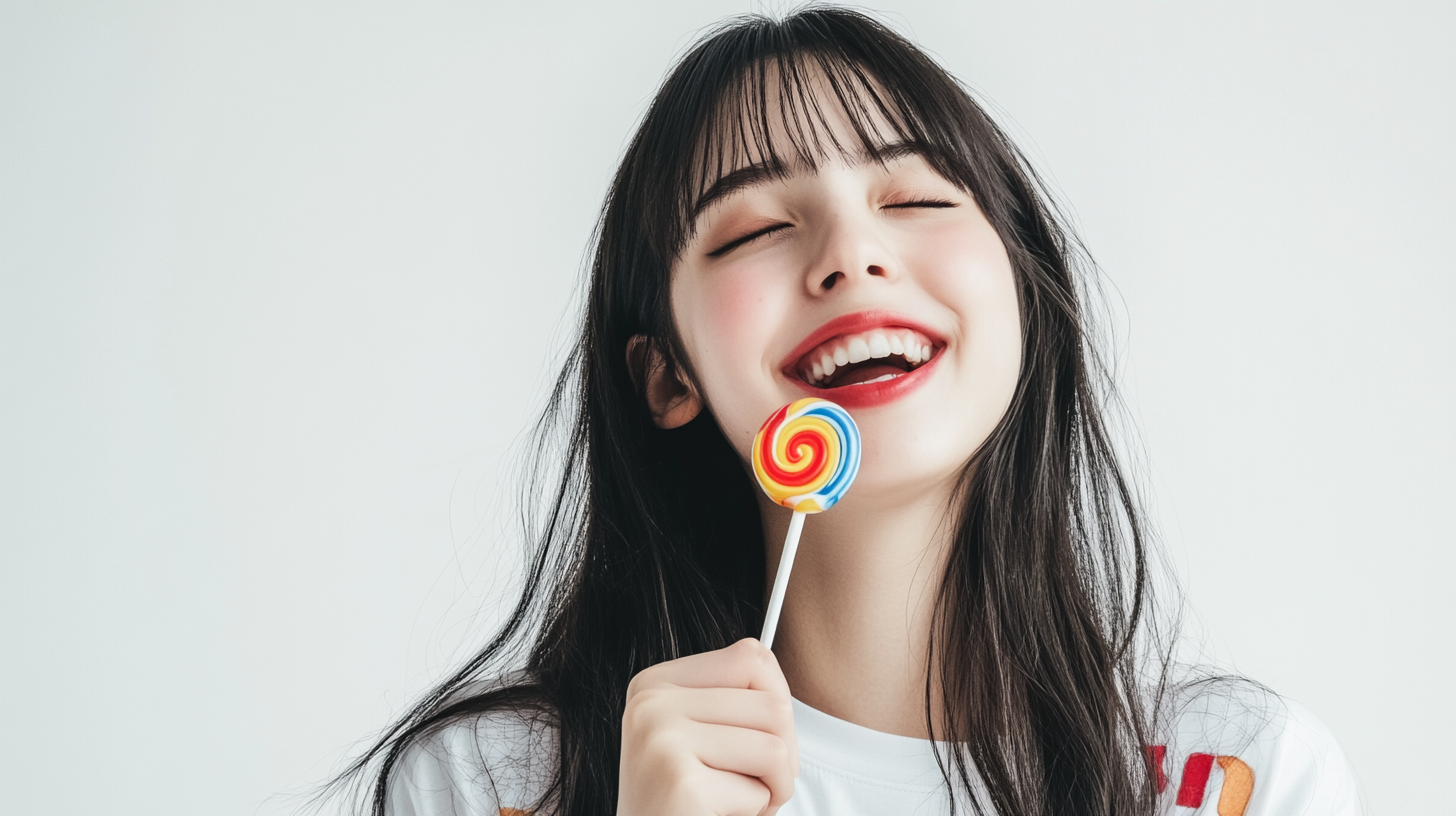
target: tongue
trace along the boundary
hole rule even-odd
[[[858,364],[854,364],[841,374],[837,373],[832,379],[828,387],[834,388],[862,383],[882,377],[888,374],[900,375],[906,373],[905,369],[891,363],[875,361],[866,361]]]

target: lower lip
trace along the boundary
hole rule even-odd
[[[868,408],[883,405],[904,397],[928,381],[932,369],[936,367],[943,355],[943,349],[933,356],[931,360],[911,371],[892,379],[877,382],[842,386],[831,388],[819,388],[793,377],[796,385],[813,396],[834,402],[847,409]]]

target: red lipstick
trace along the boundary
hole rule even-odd
[[[884,310],[872,310],[841,316],[822,325],[795,347],[781,364],[782,373],[807,394],[836,402],[847,408],[865,408],[884,404],[904,396],[928,381],[945,345],[944,339],[934,330],[919,321],[902,314]],[[862,337],[880,328],[890,335],[911,337],[910,332],[920,335],[922,344],[928,341],[929,359],[908,353],[891,352],[892,357],[886,359],[883,339],[879,340],[881,350],[870,353],[883,362],[898,358],[903,366],[907,360],[913,367],[889,378],[865,382],[853,380],[836,385],[826,374],[822,384],[809,381],[819,376],[818,360],[825,359],[826,350],[836,338],[849,338],[850,348],[859,343],[859,358],[863,363],[864,347]],[[858,365],[860,378],[873,374],[858,363],[848,363],[851,371]],[[836,360],[840,366],[846,366],[841,345]],[[816,359],[805,360],[812,353]],[[807,374],[812,366],[815,374]]]

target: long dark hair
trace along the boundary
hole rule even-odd
[[[1088,330],[1084,256],[1023,157],[962,86],[916,47],[862,13],[813,6],[780,20],[757,16],[734,19],[696,45],[670,73],[629,145],[608,194],[597,237],[585,324],[540,425],[526,494],[550,497],[529,528],[533,547],[520,599],[495,639],[385,731],[340,779],[370,779],[370,809],[382,816],[391,774],[406,747],[443,726],[490,711],[532,709],[548,715],[558,730],[558,766],[548,794],[552,810],[571,815],[611,814],[616,804],[621,720],[628,681],[649,665],[730,644],[756,632],[763,614],[764,545],[754,487],[710,414],[674,431],[657,429],[629,372],[625,351],[632,336],[647,335],[673,365],[683,365],[668,304],[670,269],[691,233],[696,197],[744,158],[815,166],[837,151],[877,151],[889,138],[913,145],[940,174],[972,194],[1007,248],[1018,283],[1024,339],[1020,379],[1006,416],[963,471],[953,548],[936,602],[926,703],[929,733],[952,746],[941,755],[946,778],[980,811],[1019,816],[1152,813],[1154,794],[1141,760],[1166,663],[1156,648],[1147,674],[1148,615],[1147,536],[1134,491],[1122,473],[1103,417],[1111,386]],[[839,106],[859,144],[841,144],[826,125],[825,105]],[[772,118],[781,114],[786,124],[776,142]],[[943,698],[943,715],[931,715],[933,697]]]

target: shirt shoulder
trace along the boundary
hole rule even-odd
[[[389,777],[386,812],[392,816],[525,816],[541,808],[555,774],[557,757],[556,727],[548,713],[531,710],[506,710],[483,713],[452,722],[412,742],[401,755]]]
[[[1308,709],[1245,680],[1200,685],[1173,698],[1166,740],[1148,751],[1162,796],[1159,810],[1168,816],[1295,816],[1306,814],[1325,816],[1358,816],[1364,811],[1357,779],[1335,737]]]

